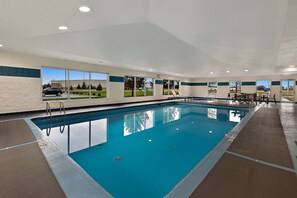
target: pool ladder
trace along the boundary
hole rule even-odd
[[[49,102],[46,102],[46,115],[50,115],[50,117],[52,117],[52,113],[51,109],[50,104]]]
[[[50,117],[52,117],[52,113],[50,103],[48,102],[46,102],[46,115],[50,115]],[[64,103],[62,102],[64,101],[60,101],[60,105],[59,103],[60,108],[58,109],[60,109],[60,113],[62,113],[63,110],[65,116],[66,116],[66,112]]]
[[[61,114],[63,109],[64,115],[65,116],[66,116],[66,112],[64,102],[62,101],[60,101],[60,112]]]

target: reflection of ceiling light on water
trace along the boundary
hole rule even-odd
[[[179,129],[180,128],[176,128],[177,132]]]
[[[147,141],[152,142],[152,140],[150,139]]]
[[[209,133],[212,133],[212,131],[209,131]]]

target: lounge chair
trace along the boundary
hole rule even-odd
[[[277,104],[276,99],[276,94],[274,94],[273,97],[269,97],[268,101],[269,99],[269,101],[273,100],[275,104]]]
[[[178,95],[175,91],[176,90],[171,90],[172,94],[174,99],[185,99],[185,100],[189,97],[183,97],[180,95],[180,91]]]
[[[183,96],[181,92],[182,91],[178,91],[178,94],[176,94],[180,97],[186,99],[184,100],[188,100],[193,99],[193,97],[187,96]]]

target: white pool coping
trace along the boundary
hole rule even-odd
[[[81,198],[82,197],[90,197],[106,198],[113,197],[107,191],[90,176],[70,157],[58,148],[58,146],[49,138],[31,121],[32,119],[48,117],[50,116],[35,116],[33,117],[24,118],[31,129],[37,140],[38,144],[49,164],[57,180],[67,197]],[[237,135],[253,115],[260,107],[255,107],[254,109],[250,110],[243,120],[233,129],[228,133],[228,136],[224,137],[222,141],[195,166],[188,175],[181,180],[165,197],[172,198],[189,197],[218,161],[230,145],[232,143],[227,140],[233,135]],[[170,100],[168,101],[160,101],[131,104],[83,109],[72,110],[72,111],[66,115],[70,115],[84,112],[85,113],[134,107],[169,103],[176,102],[184,102],[179,100]],[[192,104],[203,106],[214,106],[209,104],[201,104],[193,102]],[[215,107],[237,108],[238,107],[222,106],[216,106]],[[56,113],[52,116],[60,116],[60,113]],[[185,103],[191,103],[190,101]]]

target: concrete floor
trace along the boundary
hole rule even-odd
[[[297,166],[297,146],[295,142],[297,141],[297,105],[292,103],[270,104],[268,105],[263,103],[258,106],[269,108],[279,108],[280,117],[284,131],[285,136],[288,146],[293,163],[295,173],[290,172],[289,176],[283,179],[289,179],[294,182],[295,182]],[[5,125],[5,120],[9,120],[26,118],[36,116],[44,116],[46,112],[41,112],[37,113],[20,114],[0,116],[0,121]],[[224,163],[230,164],[235,162],[234,161],[238,164],[245,164],[245,160],[236,159],[239,157],[237,156],[228,156],[224,155],[222,159],[224,159]],[[100,107],[96,108],[89,108],[83,109],[83,111],[93,111],[112,108],[117,108],[115,107]],[[278,173],[267,171],[267,174],[274,174],[276,178],[283,176],[282,172]],[[82,109],[71,110],[67,111],[67,113],[74,113],[81,112]],[[258,166],[253,167],[254,170],[259,170],[266,166],[262,164]],[[143,105],[141,104],[132,104],[130,105],[120,105],[116,107]],[[222,178],[222,180],[219,179],[220,182],[224,182],[224,177],[219,177],[215,176],[215,179]],[[261,192],[260,194],[254,195],[251,197],[261,197]],[[55,115],[61,114],[58,111],[53,113]],[[259,178],[263,177],[260,173],[257,177]],[[157,102],[152,102],[150,103],[144,103],[147,104],[153,104]],[[191,197],[197,197],[194,193]],[[230,106],[230,101],[226,103]],[[219,105],[224,104],[221,102],[219,102]],[[172,102],[170,101],[163,101],[166,102]],[[198,197],[204,197],[203,195]],[[233,168],[230,172],[232,173]],[[280,171],[285,171],[284,169]],[[265,145],[265,142],[262,143]],[[226,153],[229,155],[231,154]]]

